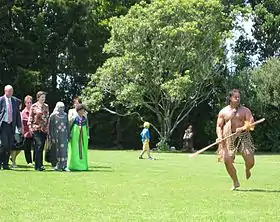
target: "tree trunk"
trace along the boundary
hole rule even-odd
[[[53,71],[51,81],[51,91],[55,93],[57,88],[57,75],[55,71]]]
[[[121,117],[117,115],[116,123],[115,127],[116,133],[116,144],[117,148],[121,149],[123,147],[121,142],[122,140],[122,136],[121,121]]]
[[[160,141],[157,145],[157,148],[161,150],[167,150],[169,149],[171,133],[171,124],[172,116],[168,115],[168,110],[167,110],[164,116],[163,122],[162,120],[161,123],[161,130]]]

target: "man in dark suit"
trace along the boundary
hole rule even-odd
[[[0,170],[2,166],[4,170],[6,170],[10,169],[8,163],[11,150],[13,142],[14,142],[15,130],[16,126],[18,128],[21,133],[21,119],[18,101],[18,99],[12,96],[13,94],[13,88],[11,85],[7,85],[4,89],[4,96],[0,97],[0,137],[1,141],[0,152]]]

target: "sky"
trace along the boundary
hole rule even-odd
[[[235,71],[234,70],[236,66],[233,61],[232,57],[234,54],[232,48],[234,48],[235,42],[239,37],[241,34],[240,30],[234,29],[232,33],[232,38],[226,41],[227,47],[228,52],[227,55],[229,66],[231,71]],[[253,23],[252,17],[247,20],[244,20],[240,15],[237,20],[240,25],[244,30],[248,37],[248,38],[253,39],[254,39],[252,35]],[[258,55],[255,55],[251,57],[254,66],[256,63],[258,59]]]

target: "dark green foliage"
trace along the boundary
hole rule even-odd
[[[79,95],[88,83],[89,79],[110,55],[104,53],[103,48],[110,38],[110,19],[115,16],[125,15],[134,4],[142,2],[138,0],[33,0],[16,0],[12,1],[0,1],[0,91],[6,83],[13,85],[15,89],[15,95],[21,99],[28,94],[34,96],[38,90],[44,90],[48,92],[47,101],[52,109],[58,100],[65,101],[67,108],[71,107],[72,96]],[[170,145],[174,146],[179,150],[182,146],[182,138],[185,129],[189,124],[193,124],[195,147],[198,149],[215,141],[215,129],[217,113],[225,104],[225,97],[228,90],[232,88],[239,88],[242,93],[242,102],[252,110],[255,120],[264,117],[268,120],[256,128],[253,134],[259,151],[280,151],[280,123],[278,98],[280,94],[278,89],[279,61],[266,59],[279,56],[280,46],[280,2],[276,0],[221,0],[224,6],[223,10],[227,15],[229,20],[238,12],[253,15],[252,20],[254,24],[252,32],[253,42],[251,37],[243,33],[234,46],[236,68],[234,72],[229,73],[226,68],[227,64],[221,59],[218,66],[215,70],[218,74],[211,79],[211,96],[192,110],[187,117],[177,126],[169,140]],[[114,147],[121,149],[136,149],[141,148],[139,134],[142,129],[142,122],[137,115],[133,116],[120,117],[101,111],[89,114],[91,129],[91,143],[96,146],[105,148]],[[145,119],[151,121],[158,129],[157,116],[146,108],[141,107],[139,111]],[[208,54],[198,53],[202,58],[198,61],[190,58],[185,67],[180,67],[180,71],[184,72],[188,66],[195,66],[198,62],[203,65],[205,59],[209,58]],[[255,69],[251,56],[259,54],[259,60],[266,65]],[[155,147],[160,139],[155,131],[151,127],[152,141],[151,146]],[[150,37],[145,39],[146,49],[150,49],[152,38],[157,32],[152,32]],[[196,39],[197,43],[194,47],[202,52],[206,47],[199,48],[202,39]],[[168,78],[169,72],[164,69],[160,74],[162,78]],[[197,69],[193,69],[193,73],[203,73],[202,66],[200,64]],[[198,78],[194,74],[191,79],[194,83],[199,84]],[[114,104],[117,109],[124,112],[124,107],[118,104]],[[110,104],[111,98],[104,105]],[[249,2],[252,11],[248,10]],[[177,17],[182,15],[174,17],[174,26]],[[210,67],[204,67],[207,71]],[[167,84],[166,89],[171,88]],[[146,4],[152,2],[147,0]],[[186,61],[182,59],[182,64]],[[95,83],[91,83],[93,88]]]

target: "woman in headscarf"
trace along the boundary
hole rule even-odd
[[[65,107],[63,102],[57,102],[56,106],[53,112],[50,116],[49,127],[49,138],[51,142],[54,147],[56,159],[57,161],[56,165],[54,169],[58,171],[69,171],[67,168],[67,150],[69,134],[69,128],[67,115],[64,110],[65,110]]]

